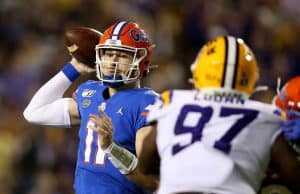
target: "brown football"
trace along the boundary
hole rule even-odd
[[[95,67],[96,55],[95,47],[99,42],[100,39],[102,35],[102,33],[92,28],[86,27],[73,27],[68,29],[67,29],[64,34],[65,44],[70,54],[76,58],[79,61],[93,68]]]

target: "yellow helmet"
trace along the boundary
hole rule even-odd
[[[208,88],[219,89],[232,90],[243,93],[247,96],[251,95],[254,91],[255,85],[258,78],[258,68],[255,56],[251,50],[244,42],[242,39],[237,38],[230,36],[220,36],[215,39],[206,43],[201,49],[198,54],[194,62],[191,67],[193,78],[194,87],[197,89],[204,89]]]

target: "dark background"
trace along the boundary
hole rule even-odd
[[[276,90],[277,78],[281,76],[282,82],[300,73],[299,61],[300,57],[300,19],[300,0],[194,0],[53,0],[0,0],[0,194],[68,194],[73,193],[72,186],[77,150],[77,129],[46,128],[29,124],[23,120],[22,112],[36,90],[59,70],[70,58],[63,42],[63,31],[70,26],[83,26],[92,27],[102,31],[118,20],[129,19],[136,21],[145,29],[157,46],[154,53],[153,64],[159,66],[151,74],[144,79],[144,85],[154,88],[158,92],[172,88],[188,89],[192,87],[187,81],[190,76],[190,65],[193,61],[200,47],[208,40],[220,34],[227,34],[241,37],[253,50],[256,55],[260,68],[260,77],[259,84],[270,86],[268,91],[257,93],[255,97],[265,102],[271,102]],[[75,83],[73,87],[69,89],[66,95],[70,95],[78,83],[86,78],[82,78]]]

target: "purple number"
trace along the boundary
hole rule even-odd
[[[174,131],[175,135],[179,135],[187,133],[192,133],[192,139],[190,143],[186,145],[182,146],[178,143],[173,146],[172,150],[172,154],[174,155],[191,145],[197,141],[201,141],[202,131],[204,128],[206,123],[210,120],[213,113],[212,107],[202,107],[198,105],[185,105],[181,110],[178,117],[175,127]],[[234,108],[222,107],[220,113],[219,117],[226,117],[232,115],[243,115],[243,117],[237,120],[227,131],[220,139],[215,142],[214,147],[215,148],[225,153],[229,153],[231,148],[231,142],[239,133],[243,129],[254,120],[257,116],[259,112],[255,110],[246,109],[238,108]],[[194,113],[200,113],[201,115],[196,125],[192,127],[184,126],[184,121],[189,113]]]
[[[179,145],[181,144],[176,144],[173,146],[172,153],[174,155],[183,149],[187,147],[197,141],[201,141],[202,131],[205,125],[210,119],[213,111],[211,107],[202,107],[195,105],[185,105],[182,109],[180,113],[177,121],[175,127],[175,132],[174,130],[175,135],[178,135],[186,133],[191,133],[192,135],[192,139],[191,143],[184,146]],[[201,115],[199,120],[196,126],[190,127],[184,126],[184,121],[188,113],[192,113],[193,112],[200,113]]]
[[[230,142],[234,139],[233,138],[237,136],[239,132],[243,129],[257,117],[259,111],[247,109],[235,108],[221,107],[220,117],[226,117],[232,115],[241,114],[244,116],[243,117],[237,120],[231,127],[219,140],[215,142],[214,147],[226,153],[229,153],[231,146]]]

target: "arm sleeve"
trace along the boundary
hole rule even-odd
[[[38,124],[55,126],[60,127],[64,126],[65,127],[71,127],[70,118],[68,107],[68,98],[62,98],[64,93],[69,87],[72,83],[62,71],[61,71],[52,78],[37,91],[24,111],[23,114],[26,120],[29,122]]]

